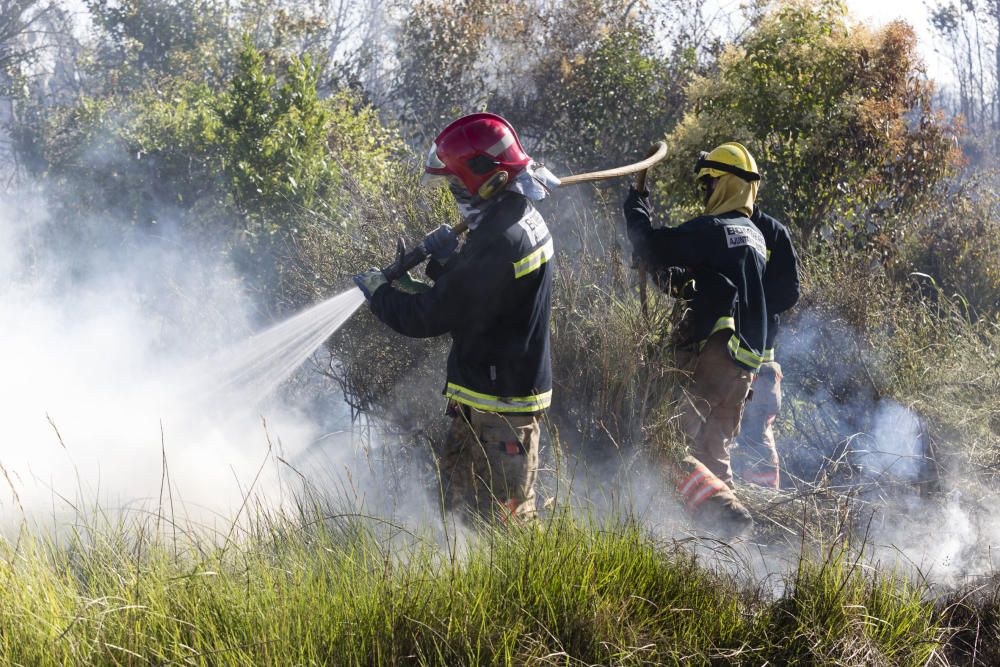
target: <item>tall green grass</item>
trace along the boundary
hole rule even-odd
[[[4,664],[212,665],[527,664],[925,664],[937,655],[945,635],[920,591],[897,577],[862,568],[843,546],[804,561],[778,598],[746,575],[728,573],[678,544],[658,542],[631,521],[595,522],[559,512],[536,526],[479,530],[437,539],[356,514],[333,515],[317,506],[294,515],[259,512],[233,539],[212,534],[155,530],[155,518],[110,519],[99,516],[60,538],[25,530],[0,546],[0,660]]]

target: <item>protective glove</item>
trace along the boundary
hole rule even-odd
[[[439,263],[445,263],[458,246],[458,237],[448,225],[442,225],[427,235],[423,240],[423,244],[429,255]]]
[[[382,271],[378,269],[372,268],[365,272],[354,276],[353,280],[364,295],[366,299],[370,300],[373,294],[383,285],[389,283]]]
[[[652,227],[651,220],[651,209],[647,192],[640,193],[634,186],[631,187],[623,205],[627,234],[634,250],[640,253],[644,253],[649,232]]]
[[[408,294],[418,294],[426,292],[432,289],[430,285],[420,280],[413,277],[410,272],[406,272],[398,279],[394,283],[394,287]]]
[[[639,209],[644,212],[648,217],[651,213],[651,204],[648,191],[639,192],[634,186],[631,186],[625,201],[624,207],[626,211],[633,209]]]

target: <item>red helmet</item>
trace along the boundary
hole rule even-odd
[[[530,163],[531,159],[524,151],[513,127],[503,117],[488,113],[476,113],[459,118],[450,124],[437,136],[428,154],[425,169],[425,173],[440,176],[455,176],[461,181],[469,193],[487,199],[498,192]]]

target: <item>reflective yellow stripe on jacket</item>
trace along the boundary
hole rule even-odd
[[[513,263],[514,275],[515,279],[523,277],[534,271],[551,259],[554,253],[554,248],[553,241],[550,237],[544,244],[527,255],[523,258]]]
[[[734,332],[728,341],[727,346],[731,356],[736,360],[746,365],[755,371],[759,369],[760,365],[764,362],[764,357],[758,355],[748,348],[743,347],[738,336],[735,332],[735,320],[733,317],[725,316],[718,319],[710,332],[709,337],[720,331],[729,330]],[[702,349],[707,342],[708,338],[700,342],[698,350]],[[770,351],[773,357],[773,350]]]
[[[742,346],[739,337],[734,333],[728,342],[727,346],[732,357],[736,360],[744,364],[749,367],[754,371],[758,370],[762,362],[762,357],[751,350]]]
[[[500,397],[476,392],[456,384],[448,382],[445,394],[451,400],[485,411],[512,413],[526,413],[537,412],[548,408],[551,402],[552,391],[525,397]]]

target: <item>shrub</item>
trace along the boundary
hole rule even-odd
[[[918,76],[920,66],[911,27],[896,22],[876,33],[852,24],[839,1],[806,2],[780,1],[744,38],[721,54],[717,71],[692,82],[688,88],[689,112],[670,136],[671,153],[663,171],[671,206],[688,213],[696,206],[691,170],[698,153],[730,139],[744,143],[755,157],[764,176],[760,197],[766,208],[798,230],[806,246],[821,228],[842,230],[865,241],[879,233],[891,234],[926,205],[934,187],[957,162],[958,154],[953,139],[956,129],[931,105],[931,87]]]

